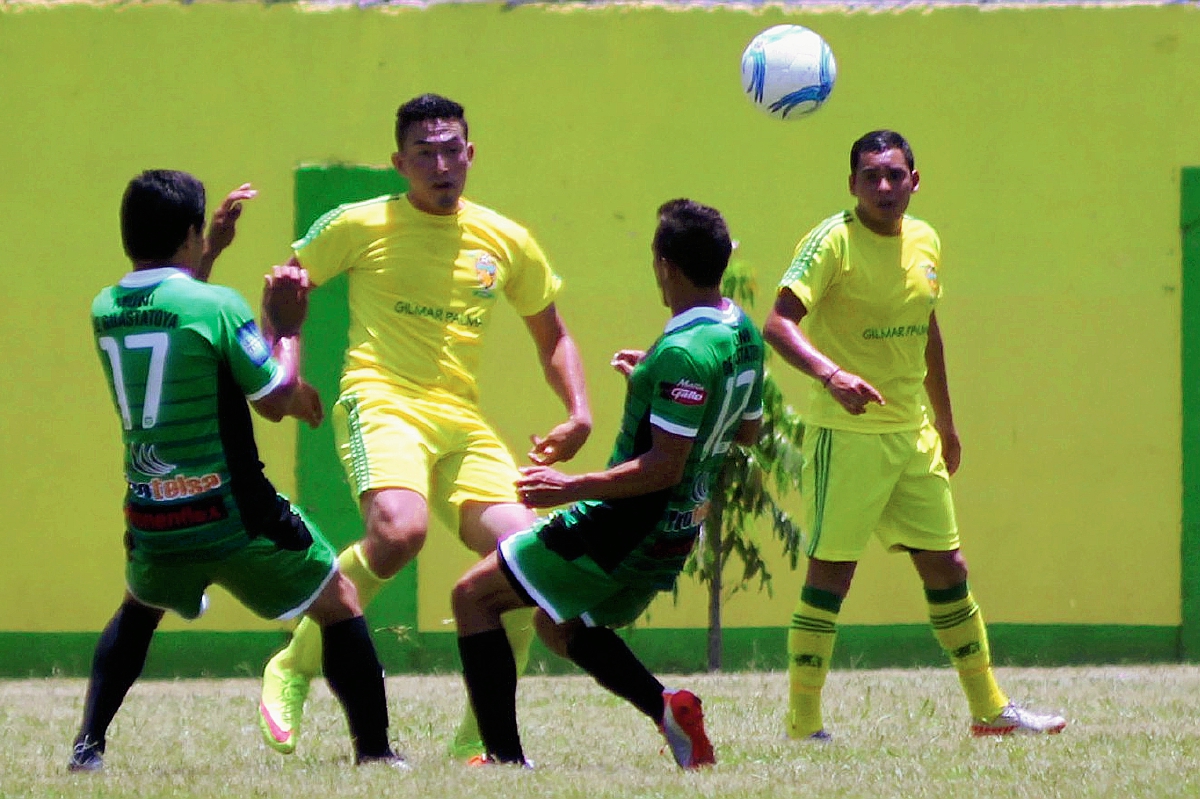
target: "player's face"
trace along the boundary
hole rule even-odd
[[[909,169],[903,151],[894,148],[881,152],[865,152],[860,155],[858,166],[849,179],[850,192],[858,199],[856,210],[861,221],[872,231],[885,235],[894,235],[900,231],[901,223],[913,193],[918,189],[919,175],[917,171]]]
[[[408,198],[417,209],[431,214],[446,215],[455,213],[465,186],[466,176],[473,159],[474,147],[467,141],[462,121],[455,119],[436,119],[419,122],[408,130],[400,151],[392,155],[393,165],[409,182]]]

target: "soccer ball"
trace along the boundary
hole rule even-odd
[[[832,92],[836,78],[836,63],[831,49],[821,36],[808,28],[796,25],[777,25],[763,31],[753,38],[743,53],[741,61],[742,85],[747,96],[761,110],[776,119],[793,120],[811,114],[824,104]]]

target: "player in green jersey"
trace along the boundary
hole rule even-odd
[[[972,734],[1057,733],[1067,725],[1062,716],[1032,712],[1010,702],[995,680],[984,619],[967,583],[967,564],[961,553],[950,484],[961,454],[947,383],[942,338],[935,311],[941,292],[941,241],[930,225],[905,213],[920,181],[910,144],[896,131],[880,130],[865,134],[851,146],[849,186],[857,205],[820,223],[800,242],[763,329],[767,341],[792,366],[819,381],[805,420],[803,483],[809,558],[805,583],[791,621],[788,639],[790,698],[786,732],[796,740],[828,741],[820,701],[834,645],[838,615],[862,554],[873,536],[890,551],[908,553],[923,584],[934,634],[955,667],[969,704]]]
[[[274,490],[259,461],[247,402],[272,422],[291,415],[316,427],[323,415],[319,396],[299,375],[299,329],[307,311],[308,278],[302,269],[277,266],[266,281],[271,290],[263,307],[264,329],[260,332],[245,301],[233,289],[204,283],[217,253],[231,242],[241,202],[254,194],[247,184],[229,196],[216,214],[207,244],[204,237],[205,197],[202,183],[186,173],[155,169],[130,181],[121,205],[122,239],[134,270],[93,300],[92,320],[96,343],[123,430],[127,567],[125,598],[98,641],[85,701],[84,717],[67,767],[77,772],[102,769],[107,729],[141,670],[154,632],[167,609],[191,620],[204,612],[206,587],[218,583],[263,618],[288,619],[305,613],[321,625],[327,644],[324,665],[329,684],[346,711],[357,762],[404,763],[390,748],[383,676],[352,582],[338,572],[332,547],[289,501]]]
[[[645,713],[664,735],[679,766],[691,769],[716,762],[705,731],[700,700],[688,690],[666,690],[610,628],[635,622],[658,592],[671,589],[699,533],[714,479],[732,443],[749,444],[755,441],[762,416],[763,342],[757,330],[740,309],[719,292],[732,247],[720,212],[688,200],[675,200],[662,205],[653,244],[653,270],[672,319],[648,352],[619,351],[612,364],[628,378],[623,421],[606,471],[570,476],[544,465],[525,468],[517,485],[523,503],[541,508],[573,503],[529,529],[506,539],[456,584],[452,597],[464,676],[490,762],[525,764],[515,714],[516,667],[500,621],[503,611],[536,605],[538,633],[551,649],[579,665],[601,684]]]

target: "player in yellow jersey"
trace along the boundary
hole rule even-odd
[[[339,567],[356,584],[363,607],[421,550],[432,511],[474,551],[485,556],[507,535],[532,527],[536,515],[517,500],[515,460],[479,411],[475,374],[493,306],[502,295],[523,319],[534,341],[546,379],[565,406],[569,417],[542,437],[535,436],[528,457],[538,466],[568,460],[582,447],[592,427],[578,350],[554,304],[561,283],[527,229],[462,196],[474,153],[462,105],[430,93],[403,104],[397,113],[394,167],[410,183],[407,193],[343,206],[323,216],[294,246],[293,263],[304,267],[317,285],[345,271],[349,278],[350,332],[339,397],[332,414],[340,453],[365,521],[365,537],[339,554]],[[310,680],[320,672],[321,631],[302,621],[288,646],[272,658],[265,670],[259,718],[267,745],[283,753],[293,752]],[[507,615],[504,622],[522,670],[534,633],[528,609]],[[470,709],[450,749],[464,759],[484,751]]]
[[[803,480],[809,541],[806,581],[791,621],[788,640],[790,701],[786,730],[793,739],[828,740],[819,702],[834,645],[837,617],[859,560],[873,534],[892,551],[908,552],[923,583],[934,633],[955,666],[968,701],[974,735],[1061,732],[1067,721],[1060,716],[1035,713],[1010,702],[994,680],[985,623],[967,584],[967,565],[961,553],[949,479],[959,465],[961,449],[954,423],[935,308],[940,297],[941,242],[931,226],[905,214],[919,181],[910,144],[896,132],[883,130],[867,133],[851,146],[849,187],[857,207],[823,221],[802,240],[783,278],[763,336],[788,363],[821,383],[807,418]]]

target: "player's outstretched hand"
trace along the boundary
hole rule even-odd
[[[541,466],[547,466],[554,463],[567,461],[574,457],[586,441],[591,431],[591,425],[572,418],[554,427],[545,437],[531,436],[532,447],[528,454],[530,461]]]
[[[516,485],[519,499],[526,506],[532,508],[547,508],[568,503],[577,499],[572,490],[572,477],[554,469],[542,466],[522,467]]]
[[[215,259],[217,255],[232,243],[236,233],[236,224],[242,212],[242,202],[256,197],[257,192],[250,183],[245,183],[229,193],[213,214],[206,238],[206,254]]]
[[[881,394],[870,384],[859,376],[839,369],[828,382],[827,388],[838,403],[850,413],[854,415],[860,415],[866,412],[866,406],[873,402],[882,405],[886,404]]]
[[[628,378],[636,366],[642,362],[646,355],[645,351],[639,350],[623,349],[615,353],[610,361],[610,365],[624,376]]]
[[[262,300],[263,317],[271,332],[276,337],[297,336],[308,310],[308,296],[312,286],[307,271],[296,265],[275,265],[270,274],[266,275]]]
[[[323,406],[319,395],[315,388],[306,382],[301,381],[293,392],[290,405],[289,414],[306,423],[315,430],[322,423],[324,415]]]

